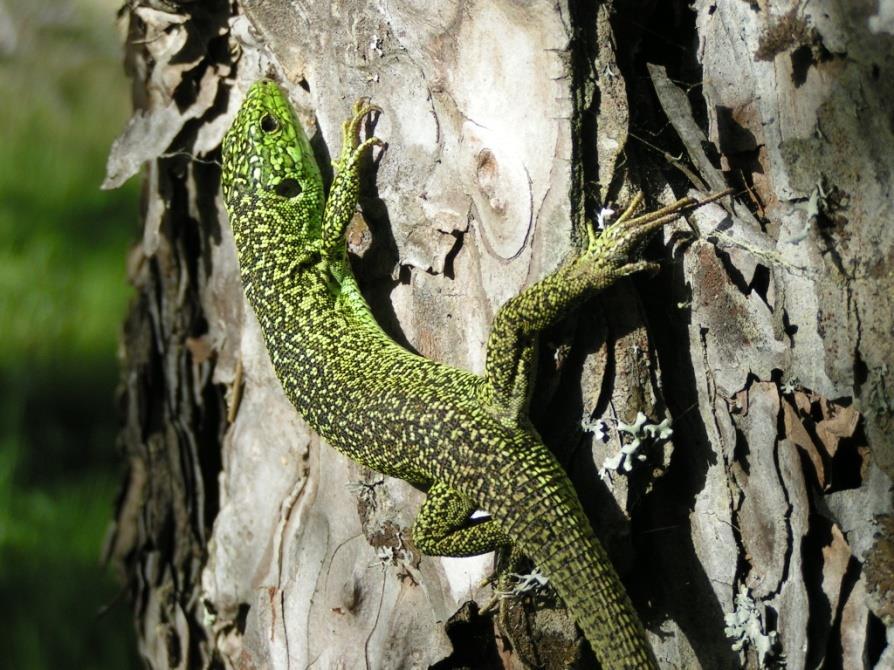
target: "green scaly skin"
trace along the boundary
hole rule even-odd
[[[631,272],[656,269],[654,264],[631,260],[649,235],[677,216],[680,208],[694,204],[688,199],[649,215],[632,218],[633,206],[599,237],[590,229],[588,247],[575,259],[509,301],[497,312],[487,347],[486,375],[482,376],[425,359],[400,347],[381,330],[360,292],[348,264],[344,231],[358,204],[358,159],[379,140],[358,141],[358,125],[374,108],[360,101],[343,129],[343,146],[328,199],[308,140],[287,99],[275,83],[260,80],[250,90],[223,144],[223,189],[236,244],[246,294],[260,322],[271,359],[286,394],[305,420],[330,444],[354,460],[376,470],[429,489],[413,529],[414,544],[429,555],[472,556],[512,543],[541,568],[569,608],[604,668],[658,668],[642,626],[618,576],[593,531],[567,475],[526,419],[537,333],[584,300]],[[470,520],[475,509],[486,509],[490,518]]]

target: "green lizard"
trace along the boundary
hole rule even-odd
[[[470,556],[512,544],[540,566],[570,610],[604,668],[658,668],[643,627],[613,567],[593,531],[567,475],[533,429],[527,417],[538,333],[585,299],[633,272],[658,269],[655,263],[632,259],[649,236],[696,202],[689,198],[646,216],[632,217],[640,199],[599,236],[588,227],[588,246],[576,258],[506,303],[496,314],[487,346],[486,370],[483,376],[425,359],[398,346],[377,324],[352,275],[346,253],[345,229],[356,209],[359,189],[358,163],[365,151],[382,142],[373,136],[360,144],[359,124],[375,108],[360,101],[343,128],[342,145],[328,199],[310,144],[287,99],[275,82],[259,81],[250,89],[223,143],[222,185],[236,244],[245,292],[258,318],[274,368],[288,397],[306,421],[330,444],[361,464],[428,489],[414,526],[412,539],[420,550],[429,555]],[[476,509],[486,510],[490,517],[471,519]]]

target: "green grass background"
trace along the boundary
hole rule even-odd
[[[117,338],[130,292],[124,270],[126,252],[138,235],[137,182],[113,192],[99,191],[108,147],[129,116],[129,85],[121,65],[121,46],[115,18],[119,0],[0,0],[0,397],[0,648],[3,668],[139,668],[127,598],[119,598],[106,615],[98,616],[103,606],[112,605],[121,587],[98,560],[121,474],[121,460],[114,445],[118,419],[114,405]]]

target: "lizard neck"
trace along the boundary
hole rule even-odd
[[[335,268],[317,252],[308,252],[301,246],[282,239],[277,245],[277,253],[261,252],[256,256],[247,248],[239,251],[240,271],[246,294],[259,320],[264,323],[286,316],[290,317],[292,327],[307,325],[316,320],[322,310],[331,309],[337,293],[337,283],[335,277]]]
[[[304,263],[312,260],[313,250],[320,248],[320,239],[322,212],[308,207],[307,203],[298,203],[280,199],[272,201],[263,194],[241,192],[232,192],[227,195],[227,208],[238,254],[241,273],[246,284],[263,276],[267,279],[273,279],[273,284],[280,285],[288,275],[277,278],[279,273],[287,270],[297,262]]]

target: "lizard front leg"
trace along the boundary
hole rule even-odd
[[[642,247],[652,234],[678,217],[684,209],[695,207],[727,194],[726,192],[700,202],[690,198],[685,198],[658,210],[634,218],[633,213],[642,202],[642,194],[638,195],[616,222],[597,235],[591,224],[587,226],[588,245],[583,253],[505,303],[496,314],[488,341],[485,371],[486,382],[482,388],[482,401],[497,417],[506,422],[517,423],[525,421],[536,356],[536,343],[539,332],[555,323],[583,300],[608,287],[622,277],[644,270],[658,271],[658,263],[635,260]]]
[[[344,232],[356,209],[359,193],[359,163],[365,152],[375,146],[383,146],[382,140],[372,136],[360,144],[359,137],[359,129],[362,122],[370,113],[381,111],[379,107],[369,104],[368,99],[362,98],[355,103],[351,117],[344,122],[342,130],[342,144],[340,156],[333,164],[335,175],[325,206],[322,225],[322,238],[324,247],[331,252],[337,252],[344,248]]]

